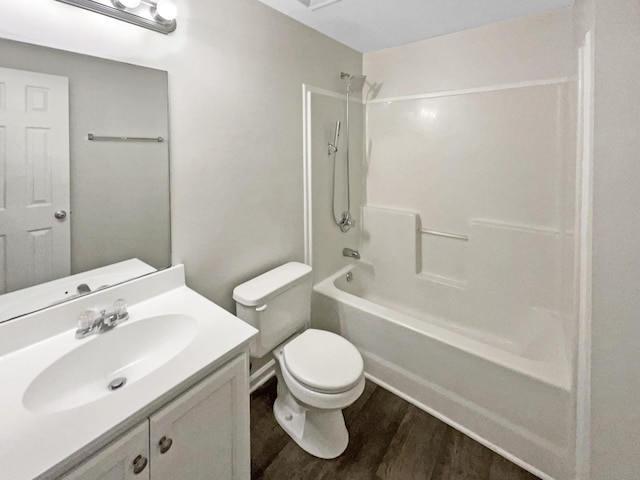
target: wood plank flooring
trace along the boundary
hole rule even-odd
[[[344,411],[346,424],[350,434],[349,446],[343,455],[333,460],[321,460],[303,451],[277,424],[271,410],[276,396],[276,383],[274,378],[251,395],[251,448],[252,480],[494,480],[539,480],[534,476],[435,418],[371,382],[367,381],[364,393],[355,403]]]

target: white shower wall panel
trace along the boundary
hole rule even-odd
[[[470,296],[470,304],[478,317],[493,318],[497,323],[496,327],[506,335],[517,334],[523,326],[512,320],[527,318],[527,311],[533,308],[559,313],[561,307],[562,277],[561,259],[562,237],[555,232],[479,220],[473,220],[470,225],[470,277],[467,286]]]
[[[573,203],[573,185],[565,182],[565,169],[575,171],[575,126],[570,110],[575,110],[575,84],[566,82],[551,84],[418,99],[377,101],[368,105],[368,163],[367,192],[368,204],[419,212],[427,228],[466,234],[470,218],[486,218],[535,226],[560,229],[562,225],[563,203],[568,195]]]

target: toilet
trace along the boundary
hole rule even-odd
[[[259,333],[250,344],[250,356],[260,358],[272,353],[276,361],[277,397],[273,408],[277,422],[302,449],[317,457],[327,459],[335,458],[344,452],[348,444],[348,432],[345,425],[342,410],[357,400],[364,390],[364,366],[362,357],[357,349],[348,340],[331,332],[309,328],[312,281],[310,266],[297,262],[290,262],[265,273],[236,287],[233,292],[238,317],[258,329]]]

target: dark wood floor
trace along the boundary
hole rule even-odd
[[[303,451],[277,424],[273,416],[272,407],[276,394],[276,384],[274,379],[251,395],[251,447],[252,479],[297,480],[537,480],[537,478],[433,417],[382,388],[368,381],[363,395],[344,412],[350,439],[349,446],[343,455],[333,460],[321,460]]]

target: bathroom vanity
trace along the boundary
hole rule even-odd
[[[68,480],[94,479],[109,474],[109,478],[166,479],[190,478],[243,479],[249,478],[246,462],[248,446],[245,442],[249,411],[245,404],[248,398],[246,356],[240,355],[157,411],[62,478]]]
[[[14,480],[38,478],[91,479],[168,479],[185,478],[248,479],[250,475],[248,359],[248,345],[256,330],[185,286],[183,266],[177,266],[28,315],[0,325],[0,377],[3,382],[3,393],[0,397],[0,439],[4,447],[0,450],[0,470],[2,477]],[[122,297],[127,301],[129,318],[108,331],[77,339],[76,332],[78,315],[88,309],[105,310]]]

